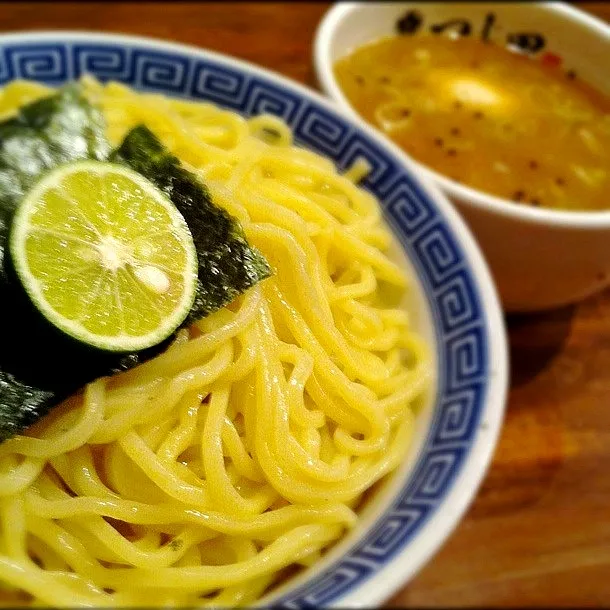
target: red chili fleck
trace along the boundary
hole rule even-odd
[[[563,60],[561,56],[555,54],[550,52],[546,52],[541,58],[542,64],[551,67],[557,67],[561,65]]]

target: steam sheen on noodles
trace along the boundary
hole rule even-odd
[[[408,446],[413,432],[414,404],[427,387],[431,371],[426,345],[412,328],[409,313],[400,305],[408,283],[404,273],[385,253],[392,242],[375,199],[353,183],[367,170],[358,164],[342,177],[330,161],[293,145],[290,128],[271,115],[248,119],[210,105],[139,94],[117,83],[102,84],[86,79],[87,94],[104,109],[111,141],[116,144],[135,124],[144,123],[210,188],[214,199],[242,222],[249,241],[263,252],[274,268],[274,274],[231,304],[181,332],[167,352],[127,373],[95,381],[32,428],[27,436],[15,437],[0,446],[0,575],[5,603],[70,606],[191,605],[234,606],[253,601],[297,567],[311,565],[356,523],[361,494],[397,466]],[[0,111],[7,112],[50,91],[32,83],[9,84],[0,97]]]

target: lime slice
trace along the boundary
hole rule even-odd
[[[81,342],[109,351],[137,351],[159,343],[173,332],[187,316],[195,297],[197,277],[197,253],[187,224],[172,202],[148,180],[132,170],[116,164],[96,161],[82,161],[61,166],[47,174],[29,191],[16,212],[11,229],[10,252],[17,273],[31,300],[44,317],[56,327]]]

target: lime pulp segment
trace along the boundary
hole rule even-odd
[[[15,214],[10,235],[10,252],[17,274],[34,305],[49,322],[79,341],[109,351],[137,351],[159,343],[170,335],[185,319],[194,301],[197,282],[197,255],[191,234],[185,220],[170,200],[148,180],[133,170],[117,164],[95,161],[82,161],[61,166],[47,174],[28,192]]]

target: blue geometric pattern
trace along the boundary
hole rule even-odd
[[[444,443],[467,442],[472,437],[475,420],[472,413],[476,406],[477,397],[483,389],[480,383],[474,383],[458,392],[452,392],[443,399],[439,420],[435,429],[435,446],[440,446]]]
[[[441,219],[427,226],[427,230],[420,233],[414,243],[419,258],[423,261],[429,273],[432,285],[436,288],[440,288],[444,283],[449,275],[457,271],[462,263],[461,257],[449,228]]]
[[[247,77],[241,72],[228,68],[215,67],[207,62],[198,62],[195,66],[193,83],[189,93],[193,98],[216,103],[223,106],[238,110],[244,108],[247,101],[246,97],[247,91],[246,87]]]
[[[434,420],[419,459],[410,477],[389,508],[364,538],[318,575],[301,586],[282,595],[273,606],[285,608],[314,608],[330,604],[365,581],[405,547],[426,521],[438,510],[465,461],[474,440],[488,388],[488,337],[478,289],[466,255],[454,237],[447,220],[420,188],[415,178],[396,158],[341,117],[315,101],[306,98],[288,84],[280,86],[273,80],[227,64],[221,59],[183,51],[167,51],[145,42],[94,41],[90,43],[60,33],[56,39],[15,44],[11,42],[0,43],[0,84],[14,78],[29,78],[53,85],[89,73],[104,81],[115,79],[138,89],[211,102],[249,116],[265,112],[284,118],[293,129],[297,143],[329,157],[343,170],[359,157],[365,157],[373,168],[363,185],[380,199],[388,221],[395,231],[425,288],[429,306],[435,321],[439,377]]]
[[[473,381],[479,381],[485,376],[486,366],[479,357],[485,341],[483,330],[480,326],[473,326],[451,337],[445,341],[447,361],[446,376],[447,389],[452,391],[471,386]]]
[[[431,204],[415,189],[411,179],[405,176],[399,176],[397,180],[392,183],[391,188],[388,193],[384,192],[382,203],[390,215],[394,217],[398,223],[402,231],[408,238],[412,239],[420,229],[430,221],[434,214]]]
[[[463,327],[467,324],[476,320],[480,315],[476,299],[471,292],[471,285],[468,280],[468,274],[464,269],[460,269],[457,273],[443,283],[443,287],[438,296],[439,302],[444,314],[442,318],[443,325],[443,329],[447,334],[456,328]]]
[[[55,84],[64,81],[68,74],[68,60],[66,50],[62,45],[41,45],[33,48],[29,45],[12,45],[5,48],[3,54],[3,65],[0,71],[3,80],[18,78],[41,80],[50,84]]]

